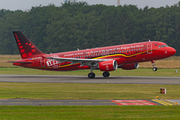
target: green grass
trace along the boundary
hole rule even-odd
[[[34,120],[42,119],[40,120],[53,119],[51,120],[60,119],[69,119],[77,120],[81,119],[86,120],[98,120],[105,119],[109,120],[116,119],[120,119],[127,120],[131,119],[136,120],[142,119],[143,120],[152,119],[152,120],[156,119],[167,120],[167,119],[172,120],[179,120],[180,116],[180,106],[36,106],[38,107],[30,106],[0,106],[0,119],[4,119],[2,120],[9,119],[17,120],[21,119],[28,120],[26,119],[32,120],[36,119]]]
[[[25,68],[0,68],[0,74],[13,74],[30,75],[80,75],[87,76],[90,71],[91,70],[86,70],[70,71],[45,71],[33,69]],[[118,69],[115,71],[110,72],[111,74],[111,76],[180,76],[180,69],[157,69],[159,70],[155,72],[151,70],[153,69],[151,68],[147,69],[143,68],[139,68],[135,70],[126,70]],[[101,76],[103,72],[98,70],[96,70],[92,71],[96,73],[96,75]],[[178,70],[179,72],[177,73],[174,71]]]
[[[153,99],[157,97],[158,95],[160,99],[180,99],[179,90],[180,92],[180,85],[154,85],[144,84],[146,85],[140,84],[91,84],[71,83],[7,83],[1,82],[0,85],[0,99],[13,98],[19,98],[24,99],[22,98],[31,99],[55,99],[74,100],[89,99],[87,100],[105,99],[109,100],[112,99]],[[160,94],[160,88],[162,87],[167,89],[167,94]]]

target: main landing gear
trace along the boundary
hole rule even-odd
[[[90,79],[95,78],[95,74],[92,72],[93,73],[89,73],[88,76]]]
[[[110,73],[108,72],[104,72],[103,75],[105,78],[110,76]]]
[[[93,70],[92,66],[91,68],[91,73],[88,74],[88,78],[92,79],[95,78],[95,73],[92,72]],[[110,76],[110,73],[105,71],[105,73],[104,71],[102,75],[104,75],[102,76],[106,78]]]
[[[153,67],[152,71],[153,69],[153,71],[157,71],[157,67],[155,67],[155,62],[153,61],[150,62],[154,65],[152,65]]]
[[[91,73],[88,74],[88,78],[92,79],[95,78],[95,73],[92,72],[93,71],[93,67],[90,68],[91,70]]]

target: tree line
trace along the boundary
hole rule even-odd
[[[14,39],[11,31],[17,30],[21,30],[42,52],[48,53],[52,53],[75,50],[80,49],[93,48],[106,46],[123,44],[139,42],[146,41],[149,39],[153,41],[161,41],[166,43],[170,46],[174,47],[177,51],[176,55],[180,55],[180,2],[172,6],[168,6],[159,8],[150,8],[147,6],[141,9],[134,5],[115,6],[97,5],[90,5],[85,2],[69,2],[57,6],[50,4],[47,6],[42,6],[32,7],[30,10],[24,11],[19,10],[13,11],[2,9],[0,11],[0,54],[17,54],[19,53]]]

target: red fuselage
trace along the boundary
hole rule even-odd
[[[97,48],[81,50],[65,52],[60,53],[48,54],[43,54],[32,55],[24,59],[19,60],[12,64],[19,66],[22,66],[27,68],[31,68],[47,70],[66,71],[84,69],[89,69],[90,67],[86,65],[82,67],[80,63],[70,64],[73,62],[64,61],[58,62],[60,61],[49,59],[46,58],[49,57],[69,58],[88,59],[112,59],[117,61],[118,66],[126,65],[127,64],[158,60],[172,56],[176,53],[175,49],[166,45],[165,43],[161,42],[154,41],[150,41],[148,42],[144,42],[128,44],[112,46]]]

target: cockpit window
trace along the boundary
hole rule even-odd
[[[159,45],[158,48],[169,47],[168,45]]]

